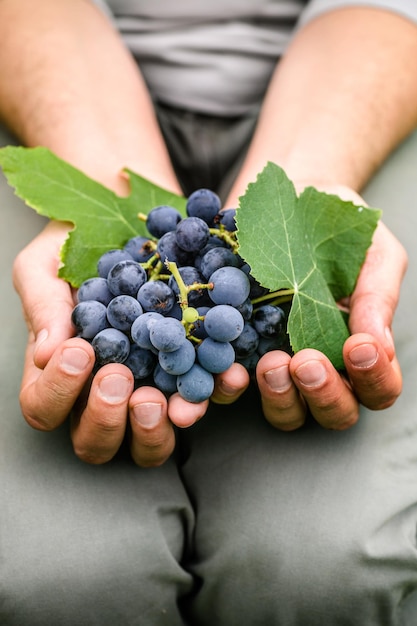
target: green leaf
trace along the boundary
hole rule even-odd
[[[343,315],[335,302],[352,293],[381,212],[377,210],[358,206],[312,188],[308,188],[298,197],[292,183],[281,168],[269,162],[255,182],[250,184],[240,203],[237,215],[239,253],[250,265],[253,276],[264,286],[273,291],[283,289],[293,290],[293,299],[288,322],[288,330],[292,347],[295,352],[307,347],[318,349],[328,356],[336,368],[343,369],[342,346],[349,333]]]
[[[121,248],[128,239],[138,234],[146,234],[145,223],[137,218],[138,212],[147,213],[155,206],[165,204],[174,206],[185,216],[185,198],[167,191],[128,170],[130,193],[129,197],[121,197],[57,157],[47,149],[42,147],[28,148],[10,146],[0,149],[0,164],[10,185],[15,188],[15,193],[40,214],[52,219],[71,222],[74,226],[61,251],[62,264],[58,274],[74,286],[79,286],[83,280],[97,274],[97,262],[102,253],[112,248]]]

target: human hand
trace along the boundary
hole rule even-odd
[[[402,389],[402,379],[391,333],[391,325],[399,297],[400,286],[407,266],[406,251],[382,222],[377,228],[352,296],[342,304],[348,308],[351,335],[343,347],[346,375],[339,374],[323,354],[313,349],[302,350],[291,358],[288,354],[278,351],[268,353],[259,361],[257,369],[257,381],[261,395],[264,414],[267,420],[276,427],[285,430],[295,429],[303,425],[308,410],[323,427],[335,429],[345,429],[355,424],[358,418],[360,404],[374,410],[383,409],[394,403]],[[353,191],[337,189],[339,195],[363,205],[363,202]]]
[[[22,412],[26,420],[32,427],[42,430],[54,430],[72,414],[72,441],[77,456],[89,463],[103,463],[112,458],[120,447],[128,428],[130,432],[130,446],[133,459],[140,465],[159,465],[169,457],[175,445],[174,424],[179,427],[189,427],[207,411],[208,401],[191,405],[175,393],[168,401],[160,391],[151,387],[143,387],[134,391],[133,377],[129,369],[121,364],[107,364],[92,377],[95,359],[93,348],[85,340],[75,337],[70,316],[74,305],[74,295],[69,285],[57,276],[60,250],[71,225],[52,221],[16,258],[13,270],[14,285],[21,299],[29,333],[20,394]],[[241,389],[245,386],[239,381],[237,386]]]

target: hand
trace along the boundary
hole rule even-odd
[[[16,258],[13,275],[15,287],[21,298],[29,333],[20,396],[21,407],[24,417],[32,427],[42,430],[52,430],[62,424],[72,412],[72,440],[76,454],[85,461],[92,463],[104,463],[116,454],[129,427],[131,435],[130,444],[133,458],[139,465],[159,465],[169,457],[175,444],[173,424],[179,427],[188,427],[205,414],[209,401],[191,405],[175,393],[168,401],[162,393],[151,387],[142,387],[133,392],[134,382],[130,370],[122,364],[109,364],[101,368],[93,379],[94,353],[90,343],[75,337],[71,322],[71,312],[74,305],[73,293],[69,285],[57,277],[60,249],[71,225],[51,221],[43,232],[28,245]],[[244,385],[238,376],[237,388],[243,389]]]
[[[280,351],[268,353],[260,360],[257,370],[257,379],[262,398],[263,411],[267,420],[276,427],[285,430],[293,430],[303,425],[308,410],[324,428],[347,429],[358,420],[360,403],[373,410],[383,409],[393,404],[402,389],[402,378],[391,334],[391,326],[399,295],[400,287],[407,265],[407,256],[403,247],[381,222],[377,228],[353,293],[348,302],[350,330],[352,334],[345,343],[343,351],[347,377],[338,373],[324,355],[316,350],[304,349],[292,357]]]

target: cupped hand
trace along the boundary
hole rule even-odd
[[[401,284],[407,267],[407,256],[404,248],[383,223],[379,223],[358,278],[354,292],[343,305],[348,308],[350,335],[343,347],[343,354],[346,371],[342,373],[336,371],[325,355],[316,350],[306,349],[300,351],[292,357],[281,351],[270,352],[261,358],[257,367],[257,380],[261,396],[264,415],[271,424],[282,430],[292,430],[303,426],[308,410],[323,427],[333,429],[345,429],[355,424],[359,416],[359,406],[363,405],[373,410],[383,409],[393,404],[402,390],[402,377],[392,336],[392,322],[399,298]]]
[[[72,414],[72,439],[75,452],[79,458],[90,463],[105,463],[116,454],[128,430],[130,434],[130,446],[133,459],[140,465],[159,465],[169,457],[175,444],[174,425],[183,428],[190,426],[203,416],[208,406],[208,401],[191,405],[175,393],[168,401],[160,391],[151,387],[143,387],[134,391],[133,377],[129,369],[121,364],[109,364],[103,367],[92,377],[95,360],[93,347],[85,340],[75,337],[70,316],[74,305],[74,294],[69,285],[57,276],[60,259],[60,249],[68,234],[71,225],[53,221],[16,257],[13,270],[14,285],[21,299],[28,330],[28,339],[20,395],[22,412],[26,420],[32,427],[42,430],[54,430]]]

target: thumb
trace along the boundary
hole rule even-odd
[[[31,342],[34,341],[33,359],[37,367],[44,368],[55,350],[62,342],[74,334],[71,322],[71,313],[74,305],[71,287],[57,275],[60,259],[60,249],[68,233],[69,228],[68,224],[57,222],[52,222],[27,246],[22,250],[16,258],[13,268],[13,280],[15,288],[21,299],[25,319],[28,326]]]
[[[395,350],[391,332],[392,322],[399,298],[401,285],[407,266],[407,255],[405,249],[384,224],[380,222],[374,234],[373,242],[369,249],[354,291],[350,299],[349,327],[352,334],[361,333],[368,333],[373,335],[383,346],[390,360],[394,358]]]

